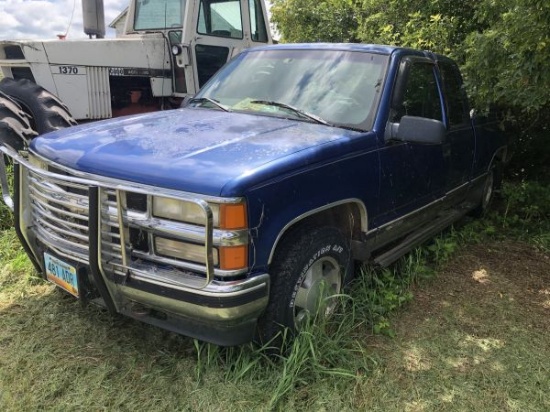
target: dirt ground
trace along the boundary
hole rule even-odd
[[[506,240],[472,245],[467,247],[443,267],[439,275],[438,288],[422,287],[415,290],[415,303],[413,311],[428,313],[432,311],[438,312],[438,307],[452,305],[459,307],[461,301],[473,302],[479,305],[489,304],[496,299],[518,303],[524,314],[532,314],[525,319],[534,327],[538,327],[550,334],[550,254],[544,254],[531,245],[522,242]]]
[[[503,240],[470,245],[453,255],[432,280],[423,281],[413,290],[414,300],[393,315],[392,322],[395,338],[375,337],[372,343],[381,360],[381,369],[362,387],[357,403],[362,410],[407,411],[461,411],[472,410],[495,411],[550,411],[550,285],[550,253],[542,253],[530,244],[511,240]]]

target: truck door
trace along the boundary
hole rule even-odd
[[[448,130],[444,144],[444,153],[448,171],[447,192],[453,191],[469,181],[471,177],[475,151],[475,137],[469,113],[469,107],[466,95],[462,85],[462,79],[459,71],[455,64],[446,60],[439,60],[438,65],[442,80],[445,99],[445,105]]]
[[[443,196],[445,190],[446,172],[443,153],[443,146],[439,144],[422,144],[395,140],[387,133],[397,129],[402,117],[406,115],[422,117],[442,121],[443,117],[442,100],[437,80],[435,63],[430,59],[419,57],[407,57],[401,63],[399,73],[395,82],[384,147],[380,150],[381,172],[380,216],[379,225],[398,218],[433,202],[438,198]]]

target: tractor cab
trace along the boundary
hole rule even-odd
[[[0,40],[0,71],[4,77],[0,82],[0,108],[6,104],[5,99],[12,99],[29,116],[31,129],[38,135],[78,123],[178,107],[185,96],[195,94],[227,61],[244,49],[272,42],[264,0],[131,0],[129,7],[116,20],[126,21],[121,35],[114,38],[105,37],[103,0],[82,0],[84,31],[90,39],[46,40]],[[0,123],[4,116],[0,110]]]
[[[209,78],[231,58],[246,48],[271,42],[265,6],[262,0],[135,0],[129,6],[125,29],[125,36],[132,36],[136,34],[160,31],[164,33],[170,47],[173,76],[173,86],[174,96],[183,96],[196,93]]]

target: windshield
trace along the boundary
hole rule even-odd
[[[178,28],[182,28],[182,11],[185,6],[185,0],[137,0],[136,4],[134,24],[134,30],[152,30]]]
[[[253,112],[264,114],[319,122],[356,129],[367,130],[371,129],[387,64],[388,56],[354,51],[318,50],[263,50],[244,53],[230,63],[215,76],[201,91],[197,96],[199,106],[215,108],[213,104],[205,102],[206,98],[214,100],[230,110]]]

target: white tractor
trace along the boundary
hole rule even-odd
[[[106,40],[102,0],[83,0],[84,30],[90,39],[67,41],[0,41],[0,69],[4,77],[0,84],[0,139],[19,150],[34,136],[83,122],[178,107],[184,97],[195,94],[204,83],[224,64],[243,49],[272,42],[264,0],[130,0],[123,36]]]

